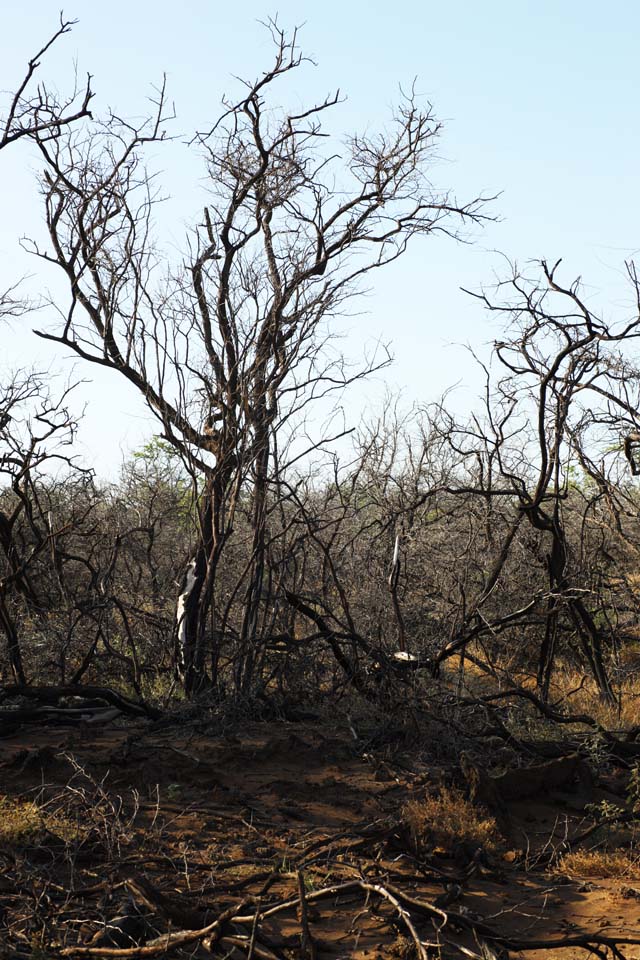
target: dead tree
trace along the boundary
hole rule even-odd
[[[0,480],[2,484],[0,507],[0,626],[6,638],[7,659],[14,681],[23,685],[26,681],[23,648],[15,612],[17,605],[25,606],[36,620],[45,616],[54,603],[43,583],[34,573],[44,560],[54,581],[58,570],[57,539],[69,530],[69,518],[54,516],[40,494],[39,485],[47,470],[72,467],[69,450],[75,427],[67,406],[68,388],[58,397],[53,397],[43,379],[34,373],[15,374],[12,382],[5,387],[0,398]]]
[[[89,76],[83,88],[75,88],[66,99],[62,99],[45,84],[40,82],[33,91],[33,80],[43,58],[59,38],[70,32],[77,21],[67,20],[61,14],[59,27],[29,61],[24,76],[12,93],[8,97],[8,103],[0,119],[0,150],[23,138],[55,139],[66,128],[75,124],[81,119],[91,117],[89,105],[93,95]]]
[[[24,682],[25,676],[19,636],[8,601],[11,591],[18,591],[37,609],[39,604],[36,587],[30,577],[29,566],[36,555],[47,547],[54,531],[42,534],[26,553],[19,550],[15,535],[18,518],[24,515],[33,523],[33,505],[29,489],[43,462],[64,454],[54,452],[51,446],[72,429],[72,422],[64,404],[66,394],[53,401],[41,377],[28,371],[16,373],[0,390],[0,476],[8,481],[15,498],[9,511],[0,510],[0,545],[6,566],[0,578],[0,625],[5,634],[11,671],[18,682]],[[76,87],[63,99],[42,81],[34,86],[34,80],[43,59],[54,44],[71,30],[76,21],[64,19],[61,14],[58,28],[28,62],[23,77],[6,97],[0,112],[0,152],[22,140],[53,141],[85,118],[91,118],[89,107],[92,95],[89,76],[84,87]],[[17,284],[0,294],[0,317],[16,316],[25,310],[25,305],[16,297]]]
[[[499,482],[486,495],[516,502],[520,516],[545,538],[547,587],[531,603],[545,606],[544,630],[539,649],[538,685],[546,698],[557,652],[561,616],[567,616],[602,695],[610,702],[614,697],[606,665],[607,637],[591,611],[589,596],[575,576],[575,548],[570,539],[565,513],[573,466],[604,454],[608,445],[621,453],[619,436],[631,437],[637,429],[638,374],[624,354],[640,335],[640,314],[616,324],[606,322],[589,308],[582,296],[579,281],[564,287],[558,277],[559,262],[553,266],[540,262],[541,277],[528,279],[516,270],[509,281],[498,286],[498,295],[480,294],[480,299],[489,310],[504,315],[508,322],[506,338],[494,345],[501,375],[488,381],[485,422],[476,420],[466,427],[449,426],[451,441],[466,460],[486,465],[490,457],[497,468]],[[443,651],[442,658],[467,644],[475,633],[471,632]],[[633,265],[627,271],[637,298],[639,286]],[[523,617],[530,612],[531,606],[521,611]],[[475,486],[478,497],[484,490]]]
[[[71,296],[62,324],[39,334],[68,348],[87,361],[109,367],[128,379],[141,393],[160,422],[163,436],[179,450],[190,470],[197,499],[198,540],[180,597],[176,622],[177,659],[187,691],[194,692],[215,678],[218,657],[211,638],[217,634],[212,605],[222,556],[231,535],[240,496],[250,503],[252,534],[251,559],[243,575],[235,683],[245,691],[251,683],[260,607],[264,604],[268,492],[280,470],[278,443],[299,421],[307,402],[332,390],[344,388],[354,375],[327,349],[328,323],[344,308],[364,276],[400,257],[414,236],[438,233],[453,236],[484,218],[482,197],[465,204],[432,187],[429,165],[441,129],[429,105],[422,107],[412,93],[404,98],[386,133],[351,137],[344,160],[331,153],[320,125],[323,114],[338,103],[337,94],[298,112],[275,111],[268,102],[274,88],[303,65],[295,33],[290,37],[271,23],[276,56],[270,68],[255,81],[248,81],[239,100],[226,102],[220,120],[193,140],[196,149],[205,151],[211,198],[192,236],[190,254],[168,283],[156,282],[149,239],[155,193],[141,160],[144,144],[163,139],[165,96],[160,94],[154,119],[137,130],[111,116],[88,144],[67,136],[38,139],[46,170],[43,183],[50,249],[35,251],[65,271]]]
[[[43,139],[58,137],[63,130],[74,127],[78,121],[91,116],[89,106],[93,95],[89,76],[83,88],[75,87],[67,97],[62,99],[42,81],[34,88],[34,80],[43,59],[51,48],[61,37],[70,32],[76,21],[64,19],[61,14],[59,27],[29,61],[22,79],[4,98],[4,102],[0,108],[0,151],[21,141],[32,139],[37,136]],[[14,316],[23,311],[24,305],[17,297],[17,283],[0,294],[0,318]]]

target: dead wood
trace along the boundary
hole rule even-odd
[[[80,945],[64,948],[60,952],[62,956],[87,956],[137,959],[138,958],[160,956],[178,947],[184,946],[212,936],[219,932],[224,924],[234,917],[239,912],[247,906],[247,900],[240,904],[231,907],[219,915],[217,919],[203,928],[195,930],[186,930],[165,934],[142,947],[122,948],[95,947]]]
[[[572,845],[575,845],[588,839],[599,830],[608,826],[628,824],[640,821],[640,812],[622,811],[612,816],[601,819],[590,827],[578,835],[572,838]]]
[[[40,701],[42,704],[56,705],[61,698],[70,697],[86,700],[98,701],[98,705],[103,707],[105,703],[116,708],[122,713],[127,715],[157,719],[162,715],[160,711],[143,701],[132,701],[108,687],[71,685],[52,686],[8,685],[0,689],[0,699],[5,700],[18,697]],[[4,710],[2,715],[11,713]],[[81,706],[75,709],[85,709]]]
[[[122,914],[107,921],[102,929],[98,931],[90,941],[91,947],[124,947],[138,945],[148,939],[155,932],[144,914],[140,912],[136,903],[132,899],[127,905]]]
[[[159,914],[179,927],[195,929],[202,928],[213,921],[200,911],[196,911],[184,906],[175,896],[167,896],[146,878],[138,877],[125,880],[125,886],[135,901],[140,903],[148,909]]]
[[[98,708],[90,707],[58,707],[42,705],[34,708],[18,708],[14,710],[0,710],[0,722],[4,724],[39,723],[83,723],[91,725],[106,723],[121,716],[121,710],[115,707],[107,708],[103,706]]]
[[[300,956],[301,960],[316,960],[317,953],[315,941],[310,931],[308,913],[304,876],[302,871],[298,870],[297,876],[300,905],[300,919],[302,930],[300,944]]]

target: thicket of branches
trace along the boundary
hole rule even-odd
[[[442,400],[402,414],[393,406],[354,430],[350,454],[334,455],[330,442],[347,430],[342,424],[309,442],[303,426],[310,407],[386,362],[374,358],[352,368],[335,348],[335,324],[368,274],[401,256],[409,243],[428,237],[456,238],[492,213],[482,196],[463,202],[432,186],[431,161],[441,128],[431,108],[409,93],[381,133],[351,137],[338,156],[320,126],[337,95],[292,114],[277,107],[279,85],[304,65],[296,40],[271,23],[275,59],[191,144],[204,156],[209,196],[180,265],[166,261],[153,243],[156,194],[143,157],[148,144],[162,145],[169,116],[163,88],[151,117],[137,128],[117,117],[91,118],[90,85],[61,102],[41,86],[29,93],[39,58],[71,25],[66,22],[32,62],[4,114],[0,148],[26,138],[38,149],[48,240],[30,249],[66,277],[69,297],[39,336],[135,385],[158,421],[158,437],[127,463],[118,482],[106,486],[74,458],[73,389],[60,391],[35,371],[17,372],[0,395],[0,678],[10,687],[106,685],[143,701],[166,702],[175,694],[264,701],[272,698],[316,702],[352,691],[369,700],[428,693],[445,678],[462,680],[470,662],[503,689],[525,689],[545,708],[559,668],[589,675],[605,700],[615,703],[637,643],[638,496],[635,484],[640,379],[633,355],[640,328],[640,286],[633,263],[627,273],[636,308],[617,322],[606,322],[591,310],[579,283],[543,261],[479,295],[480,307],[503,315],[504,332],[485,371],[487,388],[476,409],[463,421]],[[2,298],[3,313],[22,311],[14,289]]]

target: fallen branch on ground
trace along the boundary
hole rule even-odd
[[[37,701],[53,707],[64,697],[72,697],[87,700],[97,700],[116,708],[124,714],[155,719],[161,716],[160,711],[143,701],[132,701],[108,687],[71,685],[51,686],[10,685],[0,688],[0,701],[18,697]],[[14,717],[14,711],[3,711],[2,720],[5,714]]]

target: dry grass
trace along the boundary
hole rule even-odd
[[[396,941],[388,950],[388,956],[397,960],[412,960],[416,956],[414,943],[408,939],[402,936],[399,936]]]
[[[584,850],[578,850],[564,855],[558,866],[561,872],[573,878],[604,879],[640,879],[640,857],[623,850],[610,851]]]
[[[6,847],[23,845],[32,842],[44,831],[66,841],[72,841],[78,838],[83,832],[79,824],[58,812],[49,812],[34,802],[0,795],[0,843]]]
[[[619,683],[616,691],[619,695],[620,705],[611,706],[603,701],[595,683],[591,678],[585,678],[584,674],[566,668],[557,672],[551,684],[551,700],[557,702],[562,702],[565,709],[571,714],[586,714],[608,729],[627,729],[636,725],[640,704],[640,672],[633,670]]]
[[[499,832],[495,820],[477,808],[459,791],[455,789],[442,788],[438,796],[427,795],[424,799],[411,801],[404,806],[402,813],[403,822],[409,827],[415,848],[421,850],[443,847],[448,850],[455,844],[475,844],[489,850],[495,849],[499,843]]]
[[[624,648],[618,653],[617,666],[612,666],[611,673],[619,703],[612,706],[604,702],[594,680],[582,670],[558,663],[552,677],[550,688],[550,703],[572,714],[583,714],[591,717],[606,729],[628,729],[635,726],[640,712],[640,641]],[[496,691],[496,680],[475,663],[465,659],[464,666],[464,682],[467,692],[474,697]],[[531,690],[533,694],[538,694],[534,672],[525,672],[514,663],[510,665],[503,658],[500,662],[501,670],[505,683]],[[441,673],[446,683],[458,684],[461,656],[453,656],[445,664]],[[471,645],[468,650],[482,660],[485,652]]]
[[[30,801],[15,800],[5,796],[0,796],[0,842],[13,845],[23,843],[38,832],[43,825],[43,818],[37,805]]]

